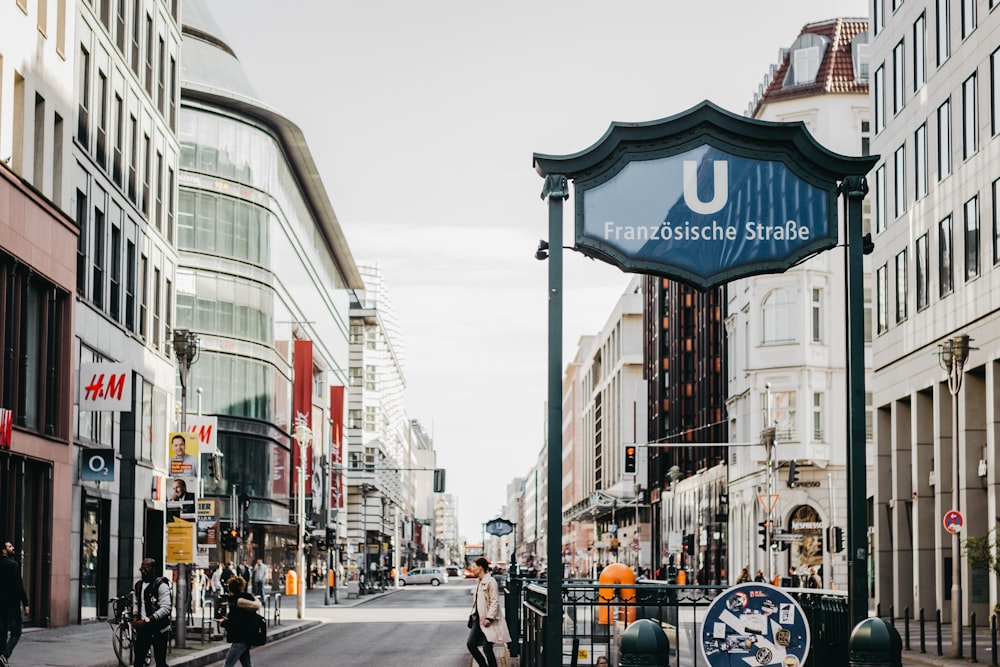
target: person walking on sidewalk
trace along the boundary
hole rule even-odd
[[[262,560],[258,558],[253,570],[253,594],[263,599],[266,584],[269,578],[268,566]]]
[[[498,667],[493,647],[495,643],[504,646],[511,640],[499,602],[499,591],[496,579],[489,575],[489,563],[485,557],[478,557],[470,568],[478,580],[474,593],[472,612],[470,619],[470,629],[466,646],[479,667]]]
[[[20,607],[23,603],[25,616],[31,614],[26,592],[21,574],[20,566],[14,558],[16,552],[11,542],[6,540],[0,553],[0,666],[7,667],[9,659],[22,634],[23,622]]]
[[[153,651],[155,667],[167,667],[166,656],[172,603],[170,585],[166,579],[159,575],[157,560],[148,557],[140,563],[140,579],[134,586],[134,625],[137,631],[134,654],[134,664],[138,667],[145,665],[145,660],[151,647]]]
[[[224,667],[233,667],[238,662],[244,667],[253,667],[250,653],[252,634],[257,622],[257,610],[261,609],[261,604],[251,595],[245,592],[246,582],[242,577],[237,575],[229,580],[228,585],[229,595],[227,607],[227,615],[220,620],[220,624],[226,628],[227,640],[232,643],[225,659]]]

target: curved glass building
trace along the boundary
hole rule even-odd
[[[322,489],[320,461],[328,456],[333,429],[330,386],[348,386],[349,293],[364,285],[299,127],[258,99],[232,50],[226,44],[202,0],[184,4],[180,112],[178,130],[180,148],[176,290],[176,323],[199,334],[202,352],[191,368],[188,384],[188,411],[218,416],[218,447],[223,455],[218,477],[208,474],[213,462],[202,455],[202,497],[213,500],[224,529],[234,520],[251,535],[239,553],[210,548],[209,561],[264,558],[276,576],[293,561],[296,532],[288,519],[293,483],[293,394],[296,341],[312,341],[308,382],[312,398],[306,411],[297,403],[294,411],[312,424],[314,472],[308,483]],[[233,513],[232,498],[248,495],[246,514]],[[318,508],[322,493],[312,496]]]

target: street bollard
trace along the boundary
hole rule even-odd
[[[926,646],[925,623],[925,611],[922,606],[919,613],[920,637],[920,653],[926,653]]]
[[[658,623],[648,619],[641,619],[635,621],[628,626],[621,637],[619,667],[626,667],[636,665],[662,667],[669,667],[670,642],[662,628]]]
[[[882,619],[875,617],[866,619],[857,624],[852,632],[848,643],[850,667],[902,667],[902,642],[899,634],[895,627]]]

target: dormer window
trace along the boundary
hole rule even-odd
[[[799,36],[790,49],[790,59],[788,71],[782,86],[787,87],[811,84],[815,82],[828,45],[828,39],[820,35],[808,33]]]
[[[820,51],[818,47],[811,47],[798,49],[793,52],[794,61],[793,68],[794,84],[799,85],[814,82],[819,69],[820,59]]]
[[[852,58],[855,81],[868,81],[869,77],[870,57],[870,46],[868,42],[868,32],[861,32],[852,41]]]

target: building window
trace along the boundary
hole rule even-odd
[[[140,295],[139,322],[139,336],[145,341],[147,337],[148,293],[148,259],[145,255],[141,255],[139,277],[140,281],[139,285]]]
[[[153,310],[152,314],[153,318],[152,327],[152,344],[155,349],[160,350],[161,334],[161,321],[162,311],[161,288],[161,272],[160,268],[156,267],[153,272],[153,282],[152,286],[153,294]]]
[[[365,365],[365,389],[370,390],[377,390],[377,368],[373,365]]]
[[[377,423],[376,418],[376,406],[365,406],[364,423],[364,430],[367,432],[375,432]]]
[[[857,81],[868,82],[870,74],[870,46],[867,41],[861,42],[856,40],[854,47],[854,76]],[[863,36],[867,39],[867,33]]]
[[[904,68],[905,56],[904,43],[902,40],[894,47],[892,56],[893,76],[893,113],[897,114],[905,107],[905,66]]]
[[[873,396],[873,392],[865,392],[865,422],[866,444],[870,445],[873,439],[874,407]]]
[[[875,35],[879,34],[884,28],[884,0],[873,0],[872,19],[873,31]]]
[[[121,299],[121,260],[122,256],[121,251],[121,231],[120,227],[112,223],[111,234],[111,239],[109,251],[110,259],[110,274],[109,313],[112,319],[117,322],[121,321],[120,301]]]
[[[914,147],[915,195],[917,199],[921,198],[927,195],[928,189],[928,150],[926,124],[922,124],[915,132],[914,137]]]
[[[68,436],[69,425],[62,408],[73,397],[64,395],[63,380],[72,373],[71,359],[64,359],[62,337],[73,334],[67,330],[72,302],[68,295],[23,263],[0,251],[0,323],[0,348],[5,351],[0,357],[0,403],[12,411],[14,424],[37,433],[62,438]]]
[[[788,441],[796,439],[796,392],[792,391],[785,392],[772,392],[771,397],[771,416],[776,432],[776,439]]]
[[[990,54],[990,108],[991,134],[996,135],[1000,130],[1000,117],[998,117],[998,109],[1000,109],[1000,71],[998,71],[998,65],[1000,65],[1000,47]]]
[[[884,66],[880,65],[875,72],[873,97],[875,130],[876,134],[884,129],[885,125],[885,102],[884,79]]]
[[[125,289],[125,326],[131,332],[135,333],[135,301],[136,279],[136,247],[135,242],[129,238],[126,244]]]
[[[908,284],[907,263],[907,251],[905,249],[896,255],[895,262],[896,275],[895,284],[896,308],[896,323],[904,321],[907,317]]]
[[[871,343],[873,338],[872,319],[873,312],[872,291],[871,287],[863,287],[864,313],[864,342]]]
[[[818,288],[812,288],[812,307],[811,311],[812,317],[812,338],[813,342],[822,342],[823,338],[822,333],[822,290]]]
[[[812,428],[812,438],[814,442],[823,442],[823,392],[813,392],[813,399]]]
[[[949,11],[950,0],[936,0],[936,63],[938,67],[942,66],[950,56],[950,16]]]
[[[977,0],[961,0],[962,38],[964,40],[974,31],[977,25],[976,10],[976,4]]]
[[[942,180],[946,177],[951,174],[952,162],[951,125],[950,101],[945,101],[937,110],[937,156],[938,180]]]
[[[894,213],[897,218],[904,214],[906,210],[906,194],[905,185],[906,181],[905,166],[905,145],[898,147],[894,154]]]
[[[90,121],[89,117],[90,103],[90,55],[87,49],[81,45],[79,67],[79,88],[78,124],[77,139],[82,144],[85,149],[89,149],[89,125]]]
[[[362,324],[353,321],[350,326],[349,339],[349,344],[354,345],[360,345],[363,339],[364,329]]]
[[[965,273],[966,281],[980,274],[980,228],[978,206],[978,195],[966,201],[963,208],[964,224],[965,258]]]
[[[362,411],[359,409],[349,409],[348,414],[347,429],[357,429],[362,427]]]
[[[943,297],[951,293],[953,289],[953,268],[952,224],[951,215],[939,222],[938,229],[938,254],[939,276],[939,296]]]
[[[998,206],[1000,206],[1000,179],[996,179],[992,185],[992,197],[993,203],[992,212],[992,244],[993,260],[994,264],[1000,263],[1000,215],[998,215]]]
[[[888,313],[887,309],[888,297],[887,272],[887,266],[883,265],[876,270],[877,325],[877,333],[880,334],[888,330]]]
[[[963,158],[967,159],[976,153],[978,149],[978,135],[977,76],[974,72],[963,84],[963,120],[962,124],[963,140]]]
[[[360,387],[362,385],[364,373],[364,369],[360,367],[351,367],[349,370],[349,382],[350,386]]]
[[[93,221],[93,237],[94,241],[93,252],[92,279],[92,299],[95,306],[99,309],[103,309],[104,303],[105,246],[105,219],[104,212],[95,207]]]
[[[915,249],[916,295],[916,307],[918,312],[927,307],[929,303],[930,284],[928,235],[926,232],[916,240]]]
[[[781,288],[772,291],[764,299],[762,309],[762,343],[776,343],[793,342],[795,338],[795,306],[794,297],[789,290]]]
[[[861,130],[860,134],[861,138],[861,155],[866,156],[870,155],[870,121],[864,120],[866,121],[861,121]]]
[[[876,191],[875,222],[875,228],[876,234],[880,233],[885,230],[887,210],[886,201],[886,188],[885,165],[883,164],[876,169],[875,186]]]
[[[815,82],[820,63],[820,49],[817,45],[808,47],[796,49],[793,53],[793,69],[794,83],[797,85],[806,84]]]
[[[926,82],[926,25],[925,14],[922,13],[916,20],[913,25],[913,90],[916,91]]]

